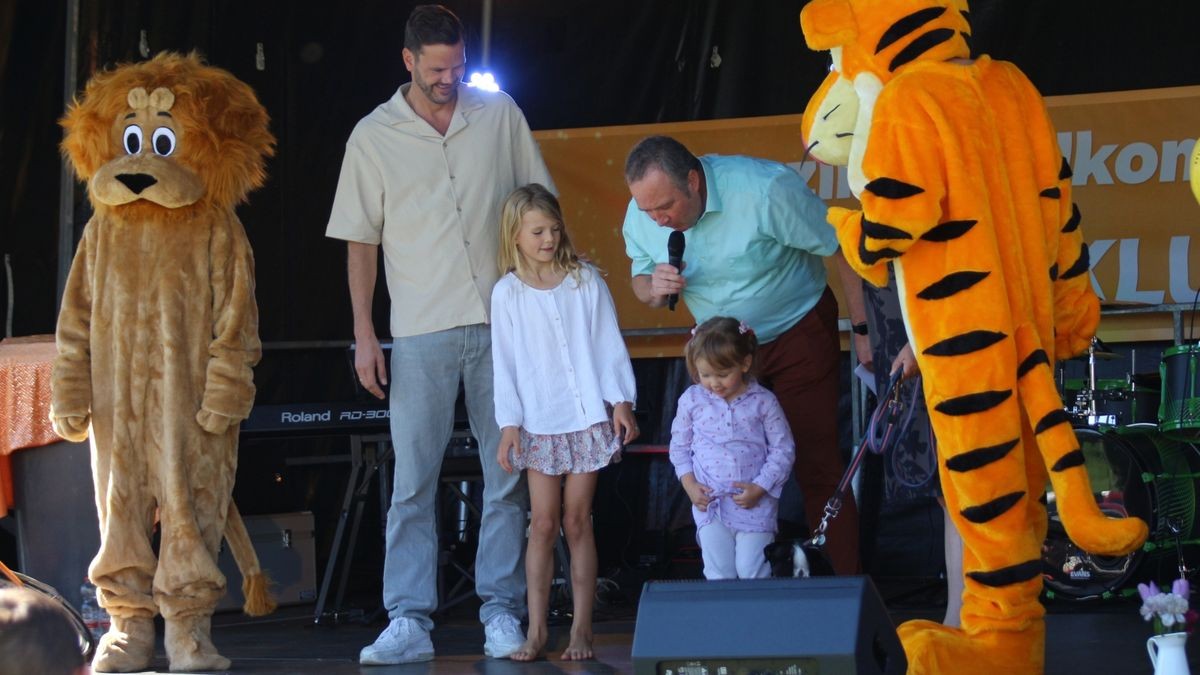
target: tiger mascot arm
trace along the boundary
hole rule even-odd
[[[1081,212],[1073,199],[1072,172],[1057,143],[1057,134],[1041,96],[1019,69],[1007,62],[991,62],[995,80],[1007,81],[1009,91],[1018,92],[1018,100],[1007,114],[1021,122],[1011,132],[1032,139],[1034,171],[1039,189],[1039,203],[1042,209],[1041,220],[1045,227],[1046,257],[1052,263],[1047,273],[1052,283],[1054,339],[1052,355],[1058,359],[1070,358],[1086,351],[1096,331],[1099,321],[1099,302],[1090,282],[1088,249],[1083,237]]]
[[[935,145],[922,141],[937,130],[925,126],[926,121],[917,116],[898,121],[887,113],[896,89],[878,93],[879,101],[861,100],[862,92],[875,90],[878,82],[869,74],[862,74],[854,85],[860,97],[854,139],[851,143],[848,170],[852,190],[862,201],[861,211],[832,206],[827,217],[837,232],[841,247],[852,268],[875,286],[885,286],[888,277],[887,264],[904,254],[915,242],[937,227],[942,218],[942,202],[945,194],[942,159]],[[872,122],[876,108],[883,111],[882,119]],[[868,129],[873,142],[868,155],[866,138]],[[890,175],[905,175],[906,181],[895,180]],[[888,167],[894,157],[901,166]],[[881,176],[873,180],[866,176]],[[866,216],[869,211],[875,220]],[[870,157],[875,157],[872,167]]]
[[[1059,178],[1059,223],[1057,255],[1049,276],[1053,279],[1054,296],[1055,354],[1061,360],[1086,352],[1099,324],[1099,300],[1091,286],[1090,259],[1080,226],[1082,217],[1078,206],[1072,201],[1071,168],[1063,158]]]

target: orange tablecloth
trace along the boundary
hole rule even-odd
[[[60,440],[52,428],[49,418],[51,394],[51,373],[55,350],[54,336],[47,335],[21,338],[10,338],[0,341],[0,517],[4,517],[13,503],[11,467],[8,455],[15,450],[45,445]]]

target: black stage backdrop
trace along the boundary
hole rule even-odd
[[[80,87],[96,69],[164,50],[196,50],[252,85],[272,117],[279,153],[268,165],[269,181],[239,211],[255,250],[263,342],[347,342],[352,336],[345,279],[344,246],[323,236],[346,138],[355,123],[408,79],[400,57],[403,23],[415,2],[364,0],[340,3],[276,0],[79,0],[78,77]],[[796,18],[805,0],[610,0],[503,0],[494,3],[489,64],[535,130],[798,113],[827,71],[826,58],[805,49]],[[56,119],[62,111],[68,0],[0,0],[0,251],[11,264],[13,283],[0,273],[0,319],[12,312],[13,335],[53,332],[55,322],[60,168]],[[1047,95],[1200,84],[1200,3],[1190,0],[1133,3],[1026,0],[972,1],[975,51],[1016,62]],[[346,469],[326,455],[345,451],[344,439],[260,439],[244,437],[237,497],[244,513],[309,509],[318,515],[318,560],[325,559],[339,492],[324,487],[344,478]],[[355,396],[344,351],[317,347],[268,351],[256,374],[260,403],[345,400]],[[602,530],[614,539],[624,564],[655,547],[659,562],[667,542],[634,542],[634,532],[670,529],[671,507],[637,501],[657,496],[669,502],[675,482],[628,460],[605,480],[651,486],[600,491],[595,512],[620,523]],[[669,361],[638,363],[642,426],[656,442],[665,442],[673,398],[664,391],[682,386]],[[940,513],[933,506],[915,513],[926,559],[911,562],[923,575],[940,564]],[[481,65],[482,1],[446,0],[467,24],[470,66]],[[85,194],[76,186],[75,238],[88,218]],[[386,298],[381,279],[375,306],[376,326],[386,332]],[[891,545],[881,539],[877,553],[915,548],[910,539]],[[315,464],[296,463],[312,454]],[[634,512],[650,513],[637,523]]]
[[[272,116],[280,153],[269,165],[270,181],[240,210],[258,259],[258,292],[264,341],[349,339],[351,324],[344,279],[343,247],[323,236],[345,140],[354,123],[408,79],[400,58],[403,22],[414,3],[376,0],[341,3],[315,3],[280,0],[199,0],[183,3],[130,0],[80,0],[79,83],[103,65],[138,59],[142,41],[149,52],[196,49],[253,86]],[[826,70],[824,58],[805,49],[796,18],[803,1],[694,0],[577,2],[566,0],[505,0],[494,4],[490,65],[536,129],[798,113]],[[10,258],[14,277],[14,335],[49,332],[54,329],[59,170],[56,119],[61,112],[67,0],[0,0],[0,250]],[[976,51],[1017,62],[1046,95],[1200,84],[1200,3],[1180,0],[1138,4],[1025,0],[972,2]],[[481,1],[447,1],[468,25],[471,66],[480,63]],[[81,189],[75,236],[88,217]],[[379,293],[377,319],[383,328],[385,298]],[[261,42],[265,70],[256,70],[256,50]],[[721,65],[712,68],[714,49]]]

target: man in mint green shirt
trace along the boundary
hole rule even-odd
[[[760,343],[756,377],[778,397],[796,439],[795,475],[804,493],[806,518],[815,526],[845,469],[837,443],[840,347],[837,303],[827,285],[823,258],[832,255],[847,292],[852,322],[865,322],[860,284],[841,256],[834,231],[825,221],[826,207],[794,170],[780,163],[748,157],[710,155],[698,158],[677,141],[663,135],[640,140],[628,156],[624,173],[632,196],[623,225],[626,253],[631,258],[634,295],[653,308],[666,306],[668,296],[679,293],[698,323],[715,316],[732,316],[752,327]],[[827,548],[838,574],[858,572],[858,515],[852,495],[846,495],[841,513],[828,532]],[[682,270],[667,263],[667,241],[672,229],[686,233]]]

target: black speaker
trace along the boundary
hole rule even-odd
[[[81,605],[81,585],[87,576],[88,565],[99,549],[99,528],[91,469],[89,444],[58,441],[45,446],[19,451],[11,455],[15,496],[18,501],[15,511],[18,535],[18,565],[21,572],[55,588],[74,608]]]
[[[870,577],[817,577],[749,580],[648,582],[643,588],[631,654],[635,675],[785,675],[900,674],[906,673],[907,662],[893,624]]]

